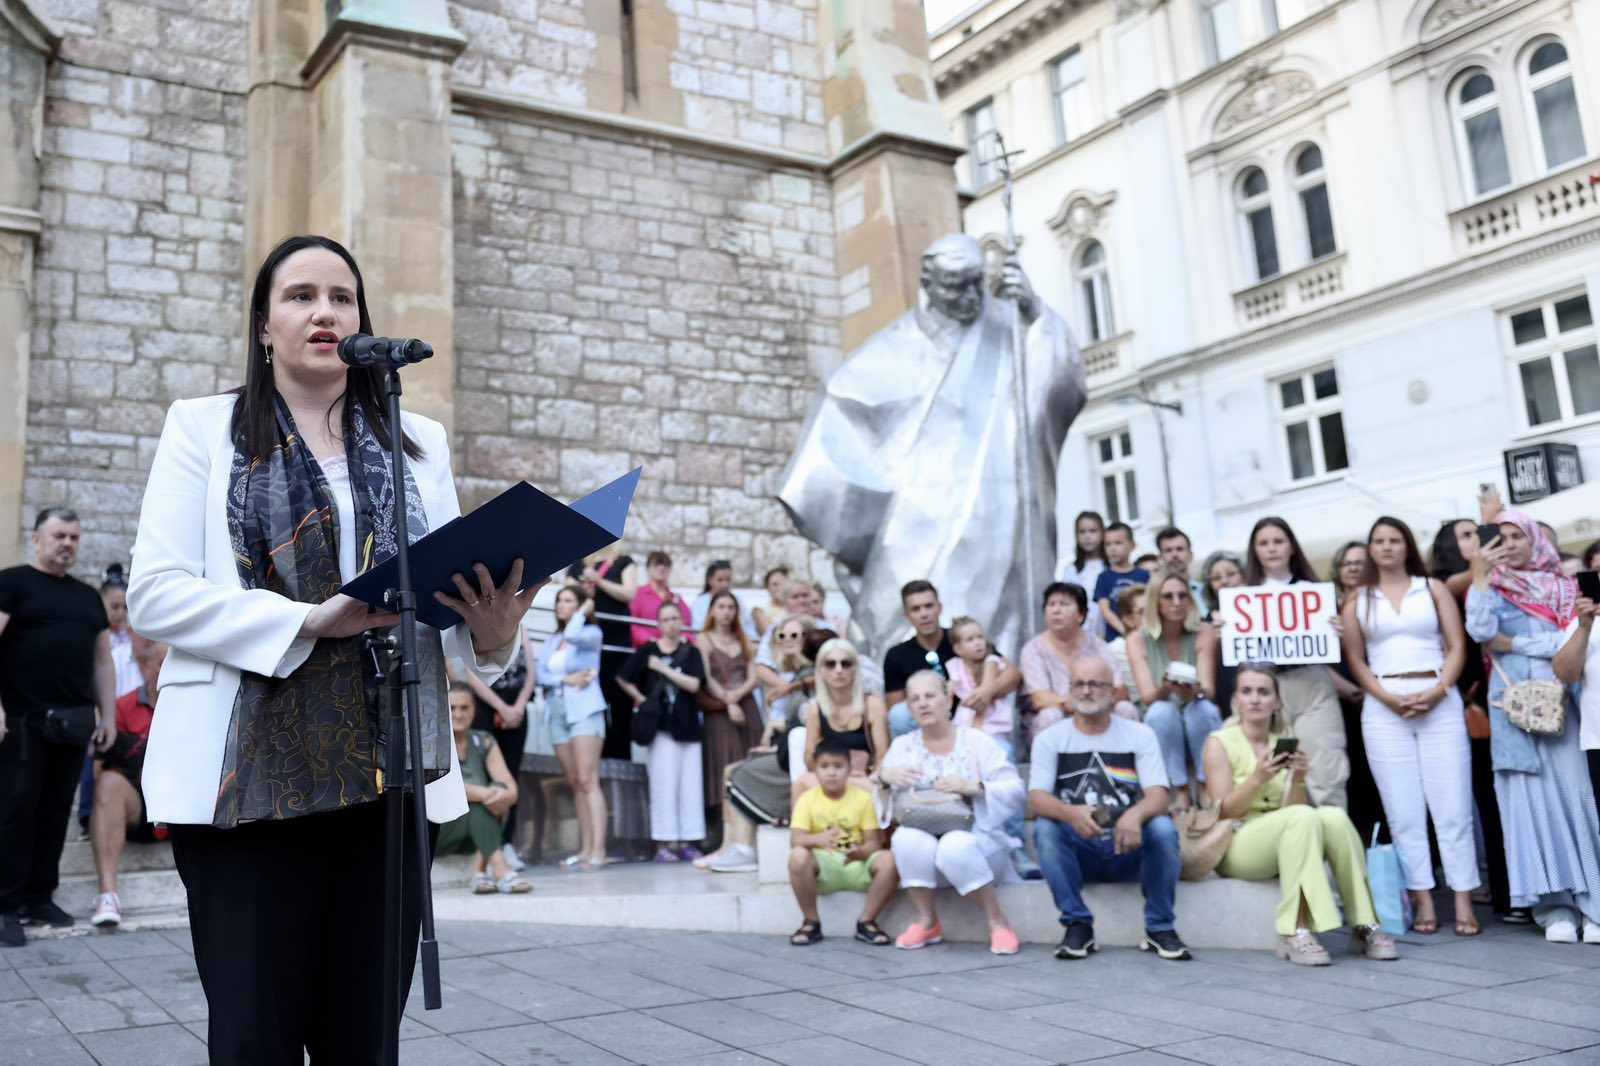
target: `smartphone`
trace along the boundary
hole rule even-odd
[[[1274,755],[1292,755],[1297,752],[1299,744],[1299,737],[1289,736],[1279,737],[1274,748]]]
[[[1600,571],[1581,571],[1576,575],[1579,589],[1581,595],[1599,603],[1600,603]]]
[[[1499,538],[1501,535],[1499,524],[1493,523],[1481,524],[1477,526],[1477,532],[1480,546],[1486,546],[1493,540]]]

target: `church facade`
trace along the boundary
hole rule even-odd
[[[959,226],[950,144],[936,105],[920,0],[841,5],[808,0],[273,0],[0,0],[0,142],[19,149],[0,158],[0,376],[16,384],[0,427],[0,563],[20,559],[37,508],[70,504],[85,520],[84,572],[127,557],[150,460],[170,401],[227,390],[242,380],[244,303],[256,264],[282,235],[322,231],[348,244],[363,267],[376,332],[429,339],[437,356],[407,373],[407,404],[450,426],[461,500],[468,509],[520,478],[572,499],[636,464],[646,467],[627,542],[674,552],[685,580],[711,558],[731,558],[742,582],[763,565],[813,562],[773,495],[821,375],[913,299],[920,249]]]

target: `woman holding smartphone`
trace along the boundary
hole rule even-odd
[[[1204,752],[1208,796],[1221,805],[1221,817],[1243,821],[1216,871],[1222,876],[1252,880],[1279,878],[1282,892],[1276,916],[1279,957],[1297,965],[1326,966],[1332,959],[1314,935],[1344,925],[1324,863],[1330,865],[1352,929],[1351,950],[1377,961],[1399,958],[1394,940],[1379,929],[1365,870],[1363,843],[1345,812],[1334,806],[1309,806],[1305,779],[1310,763],[1295,737],[1286,736],[1276,668],[1255,662],[1238,666],[1232,719],[1206,741]]]
[[[1462,702],[1455,686],[1465,658],[1465,632],[1454,599],[1442,583],[1429,578],[1411,530],[1397,518],[1381,517],[1371,526],[1360,587],[1346,599],[1342,613],[1346,663],[1366,694],[1360,721],[1367,757],[1378,786],[1415,910],[1411,931],[1426,935],[1439,929],[1433,901],[1434,878],[1428,839],[1428,819],[1431,814],[1445,873],[1454,894],[1456,936],[1475,936],[1482,932],[1472,910],[1472,893],[1480,883],[1473,826],[1471,759]]]

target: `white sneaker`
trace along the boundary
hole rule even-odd
[[[98,896],[97,907],[91,919],[91,924],[96,927],[105,928],[118,926],[121,920],[120,901],[117,893],[103,893]]]
[[[1578,931],[1574,922],[1570,919],[1562,918],[1553,921],[1545,927],[1545,938],[1548,942],[1555,943],[1574,944],[1578,942]]]
[[[1582,943],[1593,945],[1600,945],[1600,923],[1596,923],[1585,918],[1582,923]]]
[[[726,873],[755,872],[758,868],[757,856],[753,848],[742,844],[735,844],[728,847],[719,858],[709,864],[707,868],[713,872]]]
[[[501,853],[506,863],[513,871],[520,872],[526,868],[526,864],[521,858],[512,844],[506,842],[501,849]]]

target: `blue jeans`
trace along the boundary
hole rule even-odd
[[[1159,701],[1152,703],[1146,711],[1144,722],[1157,734],[1171,787],[1185,786],[1189,780],[1187,765],[1191,758],[1194,764],[1196,781],[1205,781],[1202,753],[1205,741],[1212,732],[1221,728],[1221,716],[1215,704],[1203,698],[1198,698],[1181,707],[1173,701]]]
[[[894,738],[916,731],[917,726],[907,704],[901,702],[894,705],[888,712],[888,725],[891,742]]]
[[[1171,818],[1160,814],[1145,823],[1141,848],[1117,856],[1110,833],[1086,840],[1065,823],[1041,816],[1035,820],[1035,848],[1063,925],[1075,922],[1092,923],[1093,917],[1080,895],[1083,883],[1141,881],[1145,903],[1145,927],[1150,932],[1172,930],[1175,925],[1175,893],[1181,867],[1178,836]]]

